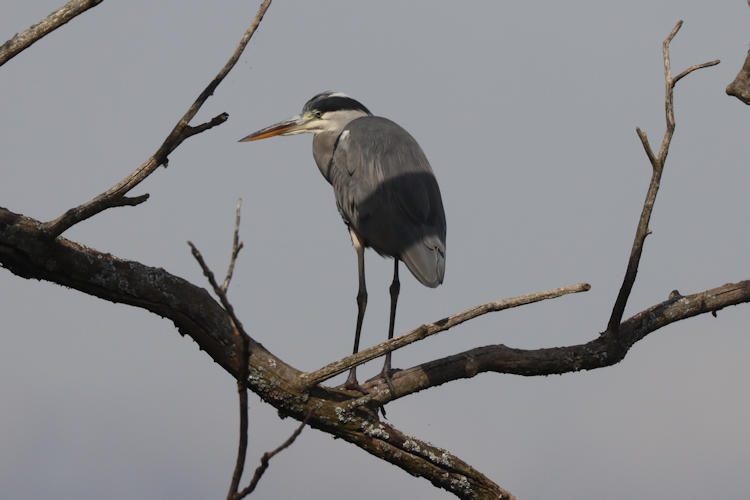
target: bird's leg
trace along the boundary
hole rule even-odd
[[[391,301],[390,304],[390,315],[388,336],[388,340],[393,338],[395,322],[395,318],[397,302],[400,289],[400,283],[398,275],[399,259],[394,257],[394,273],[393,280],[389,289]],[[385,360],[381,375],[386,381],[390,390],[392,395],[395,396],[395,391],[391,379],[391,375],[393,371],[391,367],[391,352],[388,352],[385,356]]]
[[[364,258],[364,243],[357,233],[350,229],[350,234],[357,254],[359,286],[357,297],[358,312],[356,326],[353,354],[357,353],[358,349],[362,324],[367,303],[367,293],[365,281]],[[356,377],[356,366],[351,368],[347,379],[344,385],[345,388],[350,389],[361,390]]]

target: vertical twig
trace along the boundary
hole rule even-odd
[[[239,230],[241,219],[241,213],[242,199],[240,198],[237,203],[236,208],[235,226],[234,230],[232,251],[230,261],[225,279],[221,287],[224,292],[226,292],[228,288],[232,278],[237,257],[240,251],[244,247],[244,243],[239,241]]]
[[[238,491],[245,465],[247,452],[248,432],[248,394],[247,382],[249,374],[249,338],[236,315],[233,308],[226,295],[231,280],[236,259],[243,245],[239,240],[239,229],[241,217],[241,199],[237,202],[233,243],[233,248],[227,273],[223,285],[219,286],[213,273],[207,265],[200,252],[192,242],[188,242],[192,253],[227,313],[235,336],[235,344],[239,351],[239,360],[237,385],[240,415],[238,448],[235,466],[227,495],[227,500],[239,500],[254,491],[260,479],[267,468],[271,458],[292,444],[302,431],[312,414],[311,410],[302,423],[286,441],[273,451],[264,453],[249,485],[241,491]]]
[[[235,344],[239,352],[237,385],[240,409],[240,433],[236,463],[226,500],[235,499],[244,468],[247,446],[247,431],[248,427],[247,404],[247,385],[249,354],[249,348],[248,337],[235,313],[233,308],[226,295],[226,291],[219,286],[213,273],[207,265],[200,252],[192,242],[188,242],[193,256],[199,264],[205,276],[211,285],[227,313],[235,336]]]
[[[652,176],[642,210],[623,282],[615,302],[607,327],[608,332],[617,332],[630,294],[636,277],[645,239],[651,233],[648,226],[660,184],[660,181],[675,127],[673,96],[674,86],[681,79],[695,70],[719,64],[719,60],[691,66],[673,78],[671,73],[670,44],[684,22],[680,19],[662,44],[663,51],[665,84],[665,102],[666,130],[662,140],[658,155],[654,155],[645,132],[638,128],[636,130],[652,167]]]
[[[240,421],[240,434],[238,444],[237,458],[230,485],[229,491],[227,495],[227,500],[232,500],[237,498],[239,485],[244,469],[247,451],[248,431],[248,410],[247,379],[248,373],[247,361],[243,362],[244,368],[240,368],[240,375],[237,382],[237,386],[239,399]],[[242,346],[243,359],[247,360],[249,356],[247,348],[247,339],[243,337]]]

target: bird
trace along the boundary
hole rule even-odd
[[[393,277],[390,287],[390,310],[388,339],[393,338],[396,309],[400,290],[399,262],[403,262],[415,278],[423,285],[434,289],[444,281],[446,249],[446,222],[441,193],[436,178],[424,152],[415,139],[403,128],[389,119],[374,115],[360,102],[341,92],[326,91],[315,95],[304,104],[301,114],[269,126],[243,137],[239,142],[255,141],[279,135],[284,136],[306,133],[313,133],[312,150],[314,159],[323,177],[333,188],[337,208],[347,228],[357,255],[358,276],[357,315],[353,353],[358,353],[362,324],[367,304],[364,251],[368,246],[384,257],[390,257],[394,259]],[[391,356],[389,351],[380,374],[393,394]],[[354,366],[349,373],[343,388],[361,390]]]

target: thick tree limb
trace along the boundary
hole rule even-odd
[[[493,372],[529,376],[560,374],[602,368],[613,365],[623,360],[631,347],[648,335],[672,323],[705,313],[713,313],[728,306],[750,302],[750,280],[731,283],[683,297],[674,293],[666,300],[634,315],[621,324],[617,334],[605,332],[592,341],[577,345],[529,350],[512,348],[501,344],[480,347],[403,370],[394,374],[392,380],[396,394],[392,395],[383,381],[378,379],[362,384],[363,389],[371,393],[367,404],[380,405],[401,397],[454,380],[473,377],[482,372]]]
[[[313,372],[304,373],[300,377],[303,382],[302,390],[306,389],[366,362],[438,333],[445,331],[453,327],[482,315],[558,297],[572,293],[584,292],[590,290],[590,285],[586,283],[577,283],[579,284],[524,295],[512,298],[486,303],[427,325],[423,325],[407,333],[376,345],[362,350],[357,353],[341,359]]]
[[[61,7],[47,16],[46,18],[31,26],[22,32],[15,35],[0,47],[0,67],[21,52],[43,37],[89,9],[94,7],[104,0],[71,0]]]
[[[680,73],[676,77],[672,77],[670,53],[670,43],[684,23],[681,19],[663,42],[662,47],[663,51],[665,86],[665,100],[666,130],[662,140],[658,155],[654,155],[646,135],[640,128],[636,129],[652,167],[652,176],[637,228],[624,278],[613,308],[607,327],[607,331],[616,332],[619,327],[631,292],[636,278],[645,240],[650,233],[649,224],[658,191],[663,170],[675,128],[673,91],[675,84],[681,79],[696,70],[719,64],[719,60],[712,61],[692,66]]]
[[[168,156],[187,138],[225,122],[228,118],[228,113],[221,113],[209,121],[196,126],[190,126],[189,123],[194,117],[205,102],[235,65],[257,28],[272,0],[265,0],[261,5],[254,19],[244,34],[235,50],[229,59],[213,80],[209,83],[170,132],[156,152],[127,177],[103,193],[83,204],[68,210],[56,219],[45,223],[44,228],[49,236],[56,237],[74,225],[110,208],[124,205],[121,201],[126,194],[150,175],[160,166],[168,164]]]
[[[735,78],[726,88],[726,93],[731,96],[734,96],[747,105],[750,105],[750,50],[741,69]]]
[[[0,208],[0,264],[16,275],[58,283],[107,300],[136,306],[170,319],[182,334],[187,334],[221,366],[236,378],[240,372],[234,330],[224,309],[204,290],[163,270],[120,259],[62,238],[51,240],[45,237],[42,223]],[[376,419],[375,412],[352,404],[353,399],[345,392],[317,385],[307,393],[299,391],[301,372],[274,355],[249,337],[248,388],[282,412],[301,421],[313,410],[309,422],[311,426],[351,442],[364,450],[463,498],[510,498],[510,494],[448,452],[421,442]],[[515,349],[502,345],[484,346],[395,373],[392,379],[397,396],[391,396],[386,384],[379,379],[362,385],[375,405],[460,378],[467,378],[490,371],[531,376],[595,369],[618,363],[635,342],[671,323],[740,303],[750,303],[750,281],[742,281],[683,297],[678,294],[633,316],[621,324],[617,335],[607,332],[588,343],[564,347],[531,350]]]
[[[100,298],[141,308],[170,319],[183,335],[187,334],[221,366],[235,378],[239,378],[241,355],[237,354],[235,331],[225,310],[204,290],[159,268],[148,267],[137,262],[122,260],[63,238],[49,239],[41,222],[0,208],[0,264],[16,275],[27,278],[42,279],[70,287]],[[299,371],[265,349],[262,344],[248,336],[249,353],[247,387],[282,413],[301,421],[312,411],[308,425],[354,444],[366,451],[465,499],[509,499],[513,497],[485,476],[448,452],[401,433],[395,428],[378,422],[376,413],[367,408],[345,409],[342,404],[352,398],[344,392],[320,386],[312,388],[309,392],[299,392]]]
[[[45,237],[42,223],[0,208],[0,265],[21,277],[42,279],[70,287],[101,298],[142,308],[171,319],[182,334],[188,334],[220,365],[236,378],[240,372],[234,330],[224,309],[203,290],[163,270],[116,258],[62,238],[51,240]],[[619,362],[635,342],[670,323],[737,304],[750,302],[750,280],[682,297],[677,294],[623,322],[616,335],[607,332],[587,344],[535,350],[515,349],[501,345],[487,346],[433,361],[394,374],[392,381],[397,395],[392,396],[382,379],[362,385],[371,395],[372,403],[380,404],[460,378],[467,378],[489,371],[530,376],[601,368]],[[443,450],[421,444],[416,446],[427,455],[417,454],[412,443],[417,441],[394,428],[378,422],[373,411],[350,404],[353,400],[346,393],[319,386],[306,393],[299,391],[301,372],[285,363],[249,337],[248,387],[282,412],[301,420],[314,408],[309,425],[351,442],[369,452],[464,498],[511,498],[490,480]],[[453,467],[429,458],[445,453]],[[459,486],[468,482],[473,493],[461,493]],[[482,490],[489,496],[476,496]]]
[[[139,204],[147,195],[128,199],[125,195],[161,164],[166,164],[168,154],[187,137],[227,120],[225,114],[197,127],[188,126],[189,121],[235,63],[268,6],[266,0],[231,59],[175,127],[157,152],[128,178],[102,195],[46,224],[0,208],[0,265],[21,277],[47,280],[105,299],[142,308],[171,319],[181,333],[190,335],[218,364],[239,380],[238,388],[247,387],[282,413],[349,442],[464,499],[510,499],[514,496],[449,452],[401,433],[398,429],[379,421],[373,408],[392,400],[460,378],[469,378],[488,371],[532,376],[601,368],[621,361],[634,343],[667,324],[732,305],[750,302],[750,281],[730,284],[684,297],[675,292],[669,299],[621,322],[624,309],[633,285],[659,181],[653,179],[638,228],[626,275],[606,331],[587,344],[532,350],[515,349],[500,345],[485,346],[423,364],[394,374],[392,394],[380,379],[364,384],[367,396],[355,399],[349,393],[322,386],[309,387],[309,378],[265,349],[260,343],[245,334],[212,273],[206,273],[223,304],[223,308],[204,290],[166,271],[114,257],[57,236],[69,227],[109,207]],[[645,133],[637,130],[654,172],[661,174],[674,128],[672,98],[673,84],[694,70],[719,63],[715,61],[690,67],[672,79],[669,63],[669,43],[681,26],[680,21],[664,43],[667,116],[667,129],[658,155],[652,151]],[[423,328],[438,328],[468,320],[452,317]],[[235,239],[233,260],[239,250]],[[232,279],[229,271],[225,283]]]

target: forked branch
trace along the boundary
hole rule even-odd
[[[607,327],[608,332],[617,332],[636,278],[645,240],[650,233],[649,224],[658,191],[663,170],[675,128],[674,109],[674,87],[679,80],[696,70],[719,64],[719,59],[692,66],[680,73],[675,78],[671,75],[670,44],[684,22],[680,20],[663,42],[663,52],[665,83],[665,98],[666,130],[662,140],[658,155],[654,154],[646,135],[639,127],[636,131],[652,166],[652,177],[642,209],[623,282],[615,302]]]
[[[239,492],[236,492],[230,500],[239,500],[253,492],[262,476],[268,467],[270,459],[285,449],[292,445],[307,424],[312,412],[310,412],[290,436],[290,437],[274,450],[264,453],[261,457],[261,463],[255,470],[254,474],[248,486]]]
[[[94,200],[68,216],[46,224],[0,208],[0,264],[18,276],[47,280],[102,298],[143,308],[172,320],[181,333],[190,335],[212,358],[238,380],[241,417],[238,457],[228,497],[234,499],[255,487],[270,458],[298,436],[305,423],[360,447],[365,451],[462,498],[509,498],[513,496],[454,455],[403,433],[387,423],[376,421],[377,416],[346,393],[310,383],[326,378],[299,372],[246,335],[225,294],[240,247],[237,214],[231,262],[221,287],[195,247],[194,253],[223,307],[204,290],[161,269],[114,257],[56,236],[70,226],[110,206],[132,205],[145,201],[145,195],[136,198],[124,196],[133,186],[127,178],[122,187],[93,204]],[[664,42],[667,127],[658,155],[652,150],[645,133],[637,131],[653,169],[652,180],[643,209],[624,282],[617,299],[607,331],[590,342],[572,346],[527,350],[498,345],[480,347],[400,371],[392,377],[396,395],[385,389],[385,383],[379,379],[363,384],[370,402],[377,405],[460,378],[469,378],[483,372],[510,373],[528,376],[570,372],[608,366],[621,360],[634,343],[668,324],[735,304],[750,302],[750,280],[683,296],[676,294],[622,322],[622,315],[633,285],[661,175],[674,129],[673,90],[675,83],[692,71],[719,63],[714,61],[688,68],[673,78],[669,64],[669,44],[681,26],[679,22]],[[245,459],[247,436],[247,388],[280,411],[304,423],[282,447],[265,455],[249,487],[237,492]],[[141,166],[143,178],[166,161],[171,146],[226,119],[223,115],[195,128],[188,125],[202,103],[211,94],[226,73],[222,70],[196,101],[154,156]],[[411,342],[490,311],[512,307],[503,301],[488,304],[413,331],[414,340],[399,338],[372,349],[366,356],[376,357],[395,348],[399,342]],[[243,40],[246,44],[270,1],[265,1]],[[343,371],[362,361],[348,358],[339,368]],[[559,295],[588,289],[587,285],[579,284]],[[525,303],[533,301],[526,296],[515,299]],[[226,71],[237,61],[230,58]],[[242,42],[235,53],[237,57],[244,46]]]
[[[192,242],[188,242],[192,253],[227,313],[234,334],[235,350],[241,354],[238,365],[239,373],[237,380],[240,419],[237,457],[228,494],[226,500],[232,500],[238,498],[237,493],[244,468],[246,458],[248,437],[247,383],[249,358],[249,337],[244,330],[241,323],[235,314],[234,310],[226,295],[226,287],[218,285],[212,272],[199,251]],[[238,205],[238,214],[236,219],[235,236],[235,241],[238,241],[239,219],[239,203]],[[238,251],[233,252],[229,267],[233,269]],[[224,282],[228,285],[228,281]]]
[[[265,0],[261,5],[254,19],[244,34],[232,55],[216,76],[205,88],[169,133],[157,151],[152,155],[131,174],[103,193],[83,204],[68,210],[56,219],[45,223],[44,228],[49,236],[56,237],[74,225],[95,215],[109,208],[126,205],[135,205],[148,199],[145,195],[131,199],[132,203],[122,203],[123,197],[155,171],[159,166],[168,164],[168,156],[187,138],[225,122],[228,118],[228,113],[221,113],[209,121],[195,126],[188,125],[205,102],[235,65],[257,28],[272,0]]]
[[[170,319],[183,334],[190,335],[207,354],[234,377],[239,379],[243,365],[236,349],[236,331],[225,310],[205,290],[159,268],[121,259],[61,238],[53,240],[44,237],[40,222],[0,208],[0,265],[21,277],[46,280],[115,302],[133,305]],[[391,426],[373,421],[373,413],[345,407],[353,400],[344,393],[318,385],[303,393],[298,390],[301,373],[251,338],[250,342],[248,388],[281,412],[301,421],[314,408],[309,425],[354,444],[368,452],[463,498],[511,498],[492,481],[451,454],[406,436]],[[398,372],[392,378],[398,397],[435,387],[452,380],[473,377],[482,372],[508,373],[529,376],[572,372],[612,365],[624,357],[630,345],[671,323],[736,304],[750,302],[750,280],[682,297],[677,294],[623,322],[617,339],[606,333],[586,344],[533,350],[511,348],[501,345],[480,347]],[[385,404],[392,398],[382,378],[363,384],[363,388],[374,395],[373,405]],[[450,468],[445,460],[431,461],[432,456],[450,458]],[[468,481],[472,490],[455,489]]]
[[[239,500],[253,492],[262,476],[268,467],[271,458],[291,445],[301,433],[312,414],[311,409],[304,420],[286,441],[274,450],[264,453],[261,458],[261,463],[256,469],[248,486],[242,490],[238,491],[246,460],[248,437],[248,410],[247,385],[249,362],[249,337],[244,330],[226,294],[231,280],[237,257],[243,245],[239,240],[239,232],[241,216],[241,198],[236,205],[235,226],[233,236],[233,247],[226,277],[223,284],[219,286],[215,279],[214,274],[208,266],[199,251],[192,242],[188,242],[192,253],[227,313],[234,333],[236,349],[240,351],[239,374],[237,381],[239,400],[240,422],[240,429],[236,462],[226,500]]]
[[[358,352],[327,365],[315,371],[302,374],[300,378],[302,382],[302,390],[306,390],[313,386],[348,370],[354,367],[420,340],[447,330],[453,327],[482,315],[558,297],[569,294],[582,292],[590,290],[590,285],[586,283],[579,283],[574,285],[524,295],[512,298],[486,303],[442,319],[436,322],[421,326],[407,333]]]

